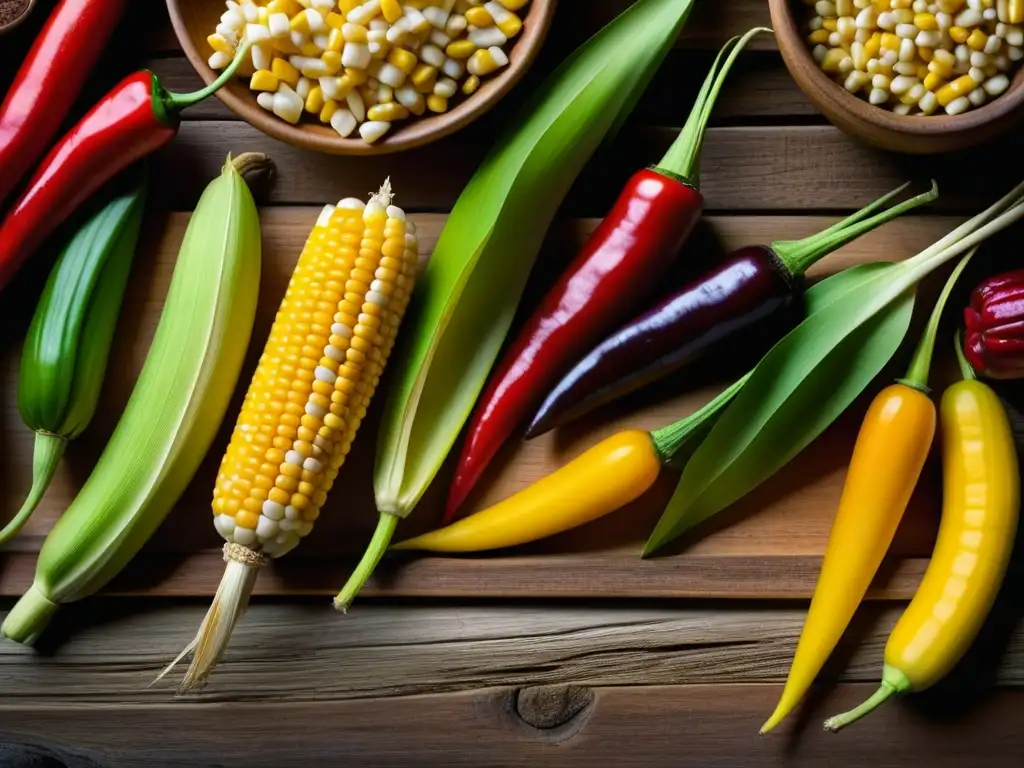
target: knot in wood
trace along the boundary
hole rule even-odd
[[[595,698],[590,688],[570,685],[551,685],[518,689],[515,700],[515,709],[518,716],[526,723],[537,729],[546,730],[562,727],[589,708]]]

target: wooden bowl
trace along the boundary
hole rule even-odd
[[[789,0],[769,0],[772,23],[785,64],[799,87],[809,99],[832,123],[845,132],[875,147],[911,154],[943,153],[967,148],[992,139],[1016,125],[1024,113],[1024,68],[1018,67],[1010,86],[1002,95],[983,105],[956,116],[942,115],[920,116],[898,115],[885,108],[872,105],[862,98],[852,94],[820,70],[800,29],[809,8],[806,4]]]
[[[3,35],[12,31],[24,22],[31,15],[37,0],[29,0],[24,10],[20,16],[8,23],[0,26],[0,35]]]
[[[511,61],[498,74],[485,78],[477,93],[458,101],[447,113],[413,118],[396,123],[386,136],[371,145],[360,138],[343,138],[329,126],[304,117],[298,125],[292,125],[260,107],[244,80],[236,79],[218,91],[217,96],[236,114],[251,125],[267,134],[290,144],[330,154],[345,155],[379,155],[418,147],[449,135],[479,118],[505,96],[524,74],[539,52],[548,31],[555,10],[556,0],[530,0],[522,31],[505,49]],[[210,83],[217,75],[206,63],[211,53],[205,40],[214,30],[225,8],[222,0],[166,0],[175,32],[187,57],[206,83]]]

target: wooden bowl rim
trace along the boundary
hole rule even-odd
[[[1019,81],[1024,75],[1024,67],[1019,66],[1011,81],[1011,87],[999,97],[959,115],[939,115],[921,116],[899,115],[881,107],[873,105],[849,92],[821,70],[801,35],[790,0],[769,0],[771,19],[780,51],[792,77],[812,101],[824,101],[831,109],[842,112],[852,119],[890,132],[913,136],[928,137],[965,133],[1008,117],[1024,104],[1024,86]]]
[[[487,79],[473,96],[462,101],[449,111],[439,115],[416,118],[371,145],[359,138],[343,138],[331,128],[304,121],[294,126],[261,108],[256,102],[254,94],[242,83],[234,81],[219,90],[216,96],[244,121],[268,135],[290,144],[329,154],[370,156],[387,154],[419,147],[450,135],[476,120],[492,108],[519,82],[538,55],[552,23],[557,0],[531,0],[529,11],[523,18],[523,30],[508,50],[510,63],[499,75]],[[189,61],[207,85],[217,76],[198,50],[189,32],[181,7],[190,2],[211,2],[215,0],[167,0],[167,7],[175,33]]]

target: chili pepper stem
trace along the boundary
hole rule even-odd
[[[396,515],[386,512],[381,512],[378,524],[371,540],[355,570],[334,600],[334,608],[345,613],[348,607],[362,588],[382,558],[388,547],[397,527],[400,518]]]
[[[911,210],[934,200],[938,197],[937,184],[933,180],[930,190],[868,217],[871,213],[884,206],[907,187],[906,183],[870,204],[853,215],[821,232],[801,240],[773,242],[771,248],[793,276],[803,275],[815,262],[871,230]]]
[[[961,335],[958,331],[954,338],[954,344],[958,365],[962,376],[964,380],[973,380],[977,378],[975,372],[965,356],[962,347],[962,339]]]
[[[977,250],[977,245],[966,254],[962,258],[947,280],[930,316],[926,329],[915,351],[906,376],[898,382],[926,393],[929,393],[928,380],[937,332],[940,324],[945,305],[958,279]]]
[[[684,128],[654,170],[666,175],[683,179],[696,187],[699,183],[699,162],[703,140],[711,112],[728,73],[739,54],[751,38],[763,32],[773,32],[770,28],[758,27],[750,30],[741,37],[733,37],[720,51],[701,88]],[[721,61],[728,51],[727,59]]]
[[[28,494],[21,508],[15,516],[0,532],[0,544],[5,543],[18,533],[30,517],[41,500],[50,483],[68,442],[64,437],[44,432],[36,432],[33,456],[33,481]]]
[[[674,423],[651,432],[651,436],[661,464],[666,464],[672,460],[673,456],[689,439],[692,434],[711,418],[718,413],[720,405],[735,396],[750,377],[749,372],[721,393],[699,410]]]
[[[182,94],[166,91],[160,86],[154,96],[154,107],[161,119],[169,112],[179,112],[207,98],[218,90],[234,76],[248,54],[251,46],[250,41],[244,40],[237,50],[234,58],[227,68],[222,71],[218,77],[202,89],[191,93]]]
[[[886,663],[883,670],[883,680],[878,690],[868,699],[857,707],[845,713],[830,718],[824,722],[824,729],[834,733],[855,722],[876,709],[886,701],[894,696],[903,694],[911,690],[911,683],[903,673]]]

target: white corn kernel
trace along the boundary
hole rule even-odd
[[[925,115],[930,115],[938,108],[938,100],[934,93],[926,91],[919,101],[918,106]]]
[[[250,23],[246,25],[245,32],[245,36],[251,43],[256,44],[270,41],[272,36],[269,28],[263,25]]]
[[[937,25],[940,31],[944,32],[953,26],[953,16],[949,13],[939,11],[935,14]]]
[[[274,101],[274,93],[270,92],[260,92],[257,96],[257,104],[267,111],[273,111]]]
[[[1005,36],[1005,40],[1008,45],[1020,46],[1024,45],[1024,29],[1020,26],[1009,26]]]
[[[971,104],[976,107],[982,106],[987,101],[987,94],[983,88],[980,87],[975,89],[968,94],[968,98]]]
[[[346,68],[367,69],[370,65],[372,58],[371,52],[366,44],[360,43],[346,43],[342,55],[342,66]]]
[[[287,85],[282,83],[279,90],[273,96],[273,110],[274,114],[292,124],[297,124],[301,117],[304,107],[304,101],[298,94]]]
[[[985,92],[994,97],[999,95],[1006,91],[1010,83],[1009,78],[1005,75],[999,74],[986,81],[983,86]]]
[[[290,24],[287,14],[279,12],[271,14],[268,18],[268,24],[271,35],[274,39],[282,39],[290,36]]]
[[[828,52],[828,48],[825,45],[819,44],[812,49],[812,57],[820,64],[825,58]]]
[[[443,73],[449,77],[457,80],[461,78],[465,71],[465,65],[456,59],[448,58],[445,62],[442,68]]]
[[[442,7],[434,6],[430,6],[422,10],[422,14],[433,27],[440,30],[444,29],[446,23],[451,12]]]
[[[993,55],[999,52],[1003,42],[1001,38],[994,35],[990,35],[987,40],[984,49],[984,54]]]
[[[989,55],[981,51],[974,51],[970,57],[971,66],[981,68],[987,66],[991,61]]]
[[[239,34],[244,33],[244,28],[240,31],[235,28],[223,23],[219,23],[215,29],[215,33],[223,38],[232,47],[237,46]]]
[[[869,102],[874,105],[879,105],[883,104],[888,100],[889,96],[887,91],[877,88],[873,88],[869,95]]]
[[[854,70],[847,77],[844,83],[845,89],[851,93],[855,93],[865,86],[868,83],[869,77],[866,73]]]
[[[930,48],[936,48],[940,46],[942,42],[942,33],[938,31],[933,30],[931,31],[919,31],[914,39],[916,46]]]
[[[304,102],[308,97],[313,85],[308,77],[302,76],[299,80],[295,88],[295,92]]]
[[[433,90],[434,94],[449,99],[455,96],[458,86],[457,82],[453,79],[445,77],[436,82]]]
[[[366,106],[361,94],[354,90],[346,96],[346,101],[348,108],[359,123],[364,122],[366,115]]]
[[[393,88],[397,88],[402,86],[406,78],[405,72],[389,62],[385,62],[381,67],[378,77],[379,81]]]
[[[998,17],[996,9],[992,8],[986,8],[982,13],[984,20],[989,21],[995,21]]]
[[[868,5],[859,12],[855,20],[856,28],[870,30],[875,28],[878,17],[877,11],[874,5]]]
[[[912,62],[899,62],[893,66],[893,70],[899,75],[916,75],[918,69],[918,65]]]
[[[344,138],[349,137],[357,127],[357,122],[355,116],[347,109],[342,108],[335,111],[330,120],[331,127],[340,135]]]
[[[837,24],[837,31],[842,39],[848,41],[853,39],[856,33],[856,28],[855,19],[850,16],[839,17]]]
[[[874,75],[871,80],[872,87],[888,91],[891,86],[891,78],[888,76],[880,73]]]
[[[432,30],[428,37],[429,42],[442,49],[446,48],[452,40],[443,30]]]
[[[250,50],[251,59],[254,69],[259,70],[270,70],[272,63],[272,55],[269,46],[261,44],[259,45],[253,45]]]
[[[364,141],[369,143],[373,143],[383,137],[391,127],[390,123],[379,121],[368,121],[362,123],[359,127],[359,132]],[[369,293],[366,298],[369,300]]]
[[[956,16],[954,22],[956,26],[968,28],[980,26],[984,20],[982,14],[977,10],[969,8]]]
[[[479,48],[488,48],[506,45],[508,40],[506,36],[495,26],[483,28],[472,28],[468,34],[468,39]]]
[[[914,39],[919,33],[918,29],[911,23],[901,23],[896,26],[895,32],[898,37],[906,39]]]
[[[912,62],[915,58],[917,54],[917,48],[914,41],[909,39],[902,39],[901,41],[898,55],[901,62]]]
[[[241,6],[241,10],[247,23],[256,23],[258,20],[258,7],[252,3],[245,3]]]
[[[836,16],[836,4],[830,0],[818,0],[815,4],[815,10],[818,15],[827,18]]]
[[[910,90],[913,86],[919,82],[916,77],[905,75],[899,75],[892,80],[890,88],[893,94],[899,96],[904,94]]]
[[[971,105],[969,99],[965,96],[961,96],[950,102],[945,108],[946,113],[950,115],[955,115],[960,114],[968,110]]]
[[[894,106],[892,111],[896,114],[901,115],[908,115],[912,109],[912,105],[903,103],[899,103]]]
[[[232,57],[222,52],[213,52],[207,63],[211,69],[218,70],[226,68],[232,62]]]

